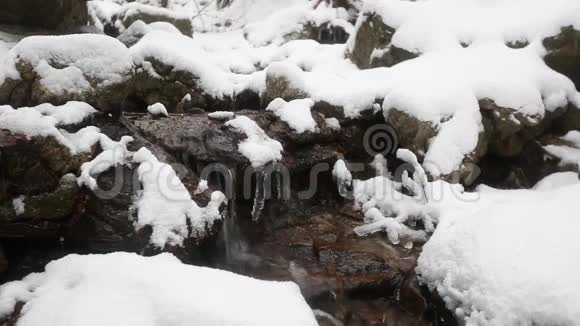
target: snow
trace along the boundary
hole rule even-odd
[[[47,265],[43,273],[30,274],[22,280],[5,284],[0,287],[0,318],[5,317],[12,311],[17,301],[26,302],[18,326],[106,325],[115,326],[140,325],[154,326],[175,325],[236,326],[313,326],[317,325],[314,315],[301,295],[297,285],[290,282],[274,282],[255,279],[220,270],[183,264],[170,254],[163,254],[152,257],[143,257],[135,254],[118,252],[105,255],[70,255]],[[61,307],[63,302],[67,302],[66,308]]]
[[[253,167],[261,167],[271,162],[275,162],[282,159],[282,153],[283,149],[281,143],[271,138],[258,126],[256,122],[245,116],[237,116],[237,117],[226,122],[226,126],[233,128],[237,131],[245,134],[247,138],[238,144],[238,151],[250,161]]]
[[[102,152],[90,161],[86,162],[81,165],[81,175],[77,180],[78,186],[86,186],[94,192],[98,187],[96,178],[102,173],[113,167],[126,164],[129,162],[130,153],[127,148],[128,144],[133,141],[133,138],[129,136],[123,136],[117,143],[104,134],[99,134],[99,142]]]
[[[311,114],[311,109],[315,103],[310,99],[300,99],[287,102],[281,98],[276,98],[267,106],[266,110],[274,112],[281,120],[285,122],[297,133],[302,133],[307,131],[314,132],[317,130],[317,125]]]
[[[309,24],[313,27],[319,27],[324,24],[344,26],[347,32],[352,33],[353,29],[352,25],[348,21],[348,14],[344,8],[330,8],[324,5],[320,6],[315,10],[312,9],[312,4],[307,2],[303,2],[294,6],[278,10],[258,21],[245,25],[244,32],[246,37],[250,43],[256,46],[262,46],[270,44],[281,44],[285,42],[285,37],[295,33],[301,33]]]
[[[212,119],[221,120],[227,120],[231,119],[235,117],[235,113],[230,111],[218,111],[214,112],[208,113],[208,117]]]
[[[580,298],[580,287],[576,281],[580,268],[580,262],[574,258],[580,248],[580,243],[576,240],[576,231],[580,225],[578,194],[580,190],[580,182],[548,191],[520,190],[497,190],[487,187],[478,188],[481,197],[477,202],[462,202],[463,209],[447,209],[444,218],[429,241],[424,247],[418,261],[417,271],[425,282],[442,296],[448,307],[469,325],[573,325],[580,317],[580,310],[577,303]]]
[[[169,116],[169,115],[165,106],[161,103],[158,102],[154,104],[148,106],[147,110],[151,115],[156,116],[162,116],[166,117]]]
[[[39,76],[39,83],[49,92],[57,95],[70,94],[79,94],[89,91],[94,87],[101,87],[108,86],[126,81],[130,76],[133,67],[129,52],[125,46],[117,40],[108,36],[93,34],[73,34],[75,35],[52,36],[33,36],[22,39],[4,58],[3,74],[0,70],[0,82],[4,81],[6,77],[17,80],[21,78],[16,68],[17,63],[29,63]]]
[[[551,190],[570,185],[580,183],[580,177],[578,173],[574,172],[559,172],[547,176],[538,182],[533,188],[534,190],[541,191],[546,191]]]
[[[547,153],[560,159],[559,165],[563,166],[567,165],[571,165],[576,166],[580,169],[580,131],[572,130],[562,137],[560,139],[566,144],[558,145],[547,145],[543,147]]]
[[[455,0],[421,1],[416,2],[393,0],[367,0],[363,8],[363,13],[376,13],[380,15],[385,23],[396,30],[392,38],[392,45],[413,52],[423,53],[443,49],[458,48],[465,44],[475,44],[487,42],[498,42],[502,43],[524,41],[540,43],[541,39],[557,34],[561,27],[572,25],[578,30],[580,26],[580,4],[574,0],[555,0],[547,2],[543,0],[507,0],[503,1]],[[360,26],[360,20],[356,27]],[[488,23],[493,20],[493,24]]]
[[[340,122],[335,118],[326,118],[325,121],[326,126],[334,130],[340,130],[341,128]]]
[[[12,204],[14,210],[16,214],[16,215],[20,215],[24,213],[25,211],[25,204],[24,200],[27,198],[24,196],[20,196],[18,197],[13,199]]]
[[[43,104],[36,107],[26,107],[15,109],[9,106],[0,106],[0,129],[6,129],[14,133],[22,134],[30,138],[38,136],[41,137],[53,137],[61,144],[69,148],[70,152],[74,154],[90,151],[91,147],[98,141],[99,129],[90,127],[84,128],[73,134],[58,129],[57,127],[81,122],[96,112],[94,109],[87,104],[79,102],[69,102],[61,106],[55,106],[48,104]]]
[[[133,161],[138,164],[138,175],[144,189],[135,204],[138,211],[137,220],[134,227],[138,230],[147,225],[151,226],[153,230],[150,240],[151,244],[159,248],[163,248],[167,245],[182,246],[185,239],[190,237],[201,238],[205,236],[207,231],[210,230],[215,221],[222,219],[219,209],[221,205],[225,201],[225,197],[222,193],[217,191],[212,193],[210,202],[205,208],[201,208],[192,200],[188,191],[170,165],[159,161],[147,148],[142,148],[133,155]],[[188,225],[191,225],[192,231],[188,231]]]

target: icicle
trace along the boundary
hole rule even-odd
[[[280,200],[283,196],[282,195],[282,177],[280,173],[276,173],[276,182],[275,180],[276,186],[276,199]]]
[[[266,193],[265,184],[265,176],[264,172],[260,170],[256,174],[256,180],[254,202],[252,212],[252,219],[257,222],[261,217],[262,212],[265,204],[265,191]]]

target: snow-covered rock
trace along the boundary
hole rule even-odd
[[[309,39],[316,40],[322,43],[344,43],[348,35],[353,32],[353,27],[348,21],[348,12],[343,8],[335,9],[320,5],[317,9],[313,9],[311,4],[305,1],[301,4],[279,10],[268,16],[262,20],[248,24],[244,28],[244,33],[249,42],[256,46],[262,46],[270,44],[281,44],[290,40],[305,39]]]
[[[126,47],[118,41],[107,36],[90,34],[77,34],[61,36],[33,36],[22,39],[3,59],[4,64],[0,70],[0,100],[5,103],[10,103],[15,106],[20,106],[47,102],[55,104],[63,104],[69,101],[74,100],[86,102],[105,112],[117,112],[126,96],[133,69],[133,63]]]
[[[159,248],[163,248],[167,245],[174,246],[182,246],[185,239],[191,237],[201,240],[208,234],[216,220],[221,220],[220,206],[226,200],[223,194],[215,191],[211,196],[211,200],[205,208],[201,208],[192,200],[189,192],[169,164],[161,162],[146,148],[141,148],[133,157],[134,162],[140,164],[137,171],[139,179],[143,185],[143,190],[135,205],[137,209],[137,220],[134,227],[138,230],[148,225],[153,229],[150,240],[152,244]]]
[[[562,26],[578,26],[580,19],[578,12],[578,3],[573,0],[565,0],[551,1],[548,6],[544,0],[534,0],[530,1],[514,0],[489,3],[477,1],[443,0],[444,1],[414,2],[391,0],[367,0],[355,28],[356,32],[349,42],[349,55],[359,67],[367,68],[371,66],[384,65],[390,66],[399,62],[412,58],[418,54],[444,49],[457,48],[488,42],[501,42],[513,47],[520,47],[530,44],[540,49],[542,39],[558,34]],[[493,26],[489,26],[488,21],[494,21]]]
[[[19,312],[18,325],[26,326],[43,324],[47,326],[74,325],[163,325],[176,324],[188,325],[269,326],[273,325],[288,326],[317,326],[314,315],[303,298],[297,285],[289,282],[273,282],[263,281],[220,270],[183,264],[169,253],[151,257],[144,257],[129,253],[113,253],[106,255],[70,255],[47,265],[43,273],[31,274],[20,281],[4,284],[0,289],[0,319],[15,311],[17,302],[24,302],[24,307]],[[59,302],[70,302],[65,310],[56,306]]]
[[[251,163],[253,167],[260,167],[272,162],[278,161],[282,159],[282,153],[283,149],[281,143],[271,138],[256,123],[256,122],[245,116],[239,116],[226,122],[226,125],[241,133],[245,134],[247,138],[238,144],[238,151],[247,158]]]
[[[189,37],[191,37],[193,33],[191,18],[191,14],[186,11],[177,11],[135,2],[122,5],[115,14],[113,19],[114,23],[119,30],[122,31],[129,27],[135,22],[140,20],[147,24],[157,22],[166,22],[173,25],[183,34]]]
[[[130,47],[137,43],[141,38],[149,32],[153,30],[161,30],[170,33],[181,33],[174,25],[166,22],[155,22],[147,24],[140,20],[138,20],[133,23],[124,31],[116,38],[128,47]]]
[[[266,110],[274,112],[283,121],[284,121],[293,129],[298,133],[302,133],[307,131],[311,132],[315,132],[317,128],[316,122],[312,116],[311,109],[315,102],[310,99],[303,99],[287,102],[280,98],[277,98],[269,104]]]

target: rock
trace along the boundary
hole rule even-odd
[[[346,56],[361,69],[365,69],[379,67],[389,67],[406,60],[415,58],[419,55],[409,51],[395,46],[390,42],[395,32],[394,28],[388,25],[378,13],[372,12],[363,12],[359,17],[356,25],[357,27],[353,35],[351,35],[348,41]]]
[[[128,3],[120,7],[113,20],[117,22],[126,28],[130,27],[135,22],[140,20],[148,24],[156,22],[164,22],[169,23],[176,27],[181,33],[189,37],[193,36],[193,29],[190,15],[184,12],[180,12],[167,9],[134,2],[132,3]]]
[[[549,67],[567,76],[576,84],[577,88],[580,86],[580,65],[577,63],[580,62],[580,31],[576,30],[573,26],[568,26],[561,28],[560,33],[554,36],[544,39],[543,44],[547,52],[544,58],[544,60]]]
[[[0,2],[0,24],[15,25],[54,30],[59,31],[69,31],[86,25],[88,21],[87,0],[4,0]]]
[[[0,223],[7,223],[20,221],[35,220],[61,221],[70,217],[74,210],[79,190],[76,177],[72,174],[66,174],[61,178],[57,187],[54,191],[31,196],[21,196],[16,198],[0,209],[3,213],[0,217]]]
[[[83,197],[80,201],[84,208],[83,213],[71,220],[66,230],[66,238],[77,246],[93,252],[104,253],[116,251],[126,251],[147,254],[155,254],[161,251],[171,252],[185,262],[192,262],[202,255],[199,248],[206,246],[210,247],[221,224],[216,222],[206,238],[200,239],[189,238],[185,240],[183,247],[169,246],[163,249],[157,248],[150,244],[151,227],[145,227],[137,231],[134,226],[137,212],[134,207],[134,201],[142,187],[137,174],[138,165],[122,165],[108,170],[99,175],[97,179],[98,189],[94,191],[83,189]],[[129,145],[129,150],[136,151],[142,147],[150,149],[159,160],[170,163],[194,199],[201,206],[205,206],[209,202],[210,190],[194,195],[200,179],[193,175],[189,169],[182,164],[178,164],[174,157],[158,146],[145,139],[122,122],[104,120],[97,123],[98,127],[113,139],[118,139],[123,135],[130,135],[136,139]]]
[[[0,171],[2,171],[2,190],[14,196],[23,195],[34,195],[53,191],[57,187],[62,176],[68,173],[75,173],[82,163],[90,159],[91,153],[79,155],[72,155],[69,148],[60,143],[52,137],[33,137],[28,139],[24,136],[4,131],[0,133],[1,142]]]
[[[118,114],[121,107],[127,96],[133,71],[133,64],[128,49],[121,43],[113,38],[104,35],[84,34],[59,36],[36,36],[25,38],[14,47],[6,56],[7,68],[13,68],[0,88],[0,103],[10,104],[14,107],[31,106],[43,103],[62,104],[74,100],[85,102],[104,112]]]
[[[435,127],[429,122],[421,121],[414,117],[402,111],[395,109],[391,109],[384,115],[386,115],[385,119],[388,125],[392,126],[396,130],[399,144],[401,148],[406,148],[414,152],[421,160],[427,151],[430,139],[434,137],[437,132]]]

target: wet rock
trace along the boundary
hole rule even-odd
[[[313,308],[327,313],[335,319],[346,325],[423,325],[429,322],[429,307],[431,299],[423,294],[414,275],[414,270],[420,247],[409,250],[391,245],[379,235],[367,238],[359,238],[353,234],[352,228],[362,222],[362,216],[345,205],[331,201],[325,206],[311,206],[305,202],[279,206],[275,201],[266,206],[263,224],[250,226],[252,232],[246,231],[246,244],[240,247],[233,261],[228,261],[228,267],[239,273],[272,280],[292,280],[300,286],[303,294]],[[332,325],[328,318],[321,318],[321,325]]]
[[[580,61],[580,31],[576,30],[573,26],[567,26],[562,28],[558,34],[543,40],[543,44],[547,51],[547,53],[544,58],[547,65],[570,78],[578,87],[580,84]]]
[[[52,137],[33,137],[29,139],[24,136],[4,131],[0,133],[1,145],[0,167],[2,182],[1,190],[14,196],[23,195],[34,195],[53,191],[57,187],[62,176],[68,173],[76,173],[82,163],[90,159],[91,153],[76,155],[71,154],[70,149],[60,143]]]
[[[31,196],[22,196],[15,198],[0,208],[0,223],[8,223],[20,221],[34,220],[61,221],[71,216],[74,210],[79,190],[76,177],[72,174],[66,174],[61,178],[57,187],[54,191]]]
[[[87,3],[86,0],[4,0],[0,2],[0,24],[24,26],[62,31],[69,31],[85,25],[88,21]]]
[[[545,127],[545,122],[543,117],[532,117],[526,116],[521,113],[509,108],[499,107],[492,101],[487,99],[485,100],[480,100],[479,104],[485,131],[485,135],[488,146],[488,152],[493,155],[508,157],[518,155],[526,144],[540,134]]]
[[[378,13],[372,12],[363,12],[358,19],[357,25],[358,27],[348,41],[347,53],[347,57],[361,69],[365,69],[379,67],[389,67],[406,60],[413,59],[419,55],[409,51],[395,46],[390,42],[395,32],[394,28],[388,25]]]
[[[417,154],[420,159],[424,156],[428,149],[430,139],[436,135],[436,128],[429,122],[421,121],[405,112],[395,109],[390,109],[385,115],[386,122],[396,130],[399,144],[402,148],[406,148]]]
[[[193,29],[190,16],[185,13],[134,2],[123,5],[117,12],[113,20],[127,28],[137,21],[142,21],[148,24],[158,22],[165,22],[173,25],[183,34],[190,37],[193,35]]]

